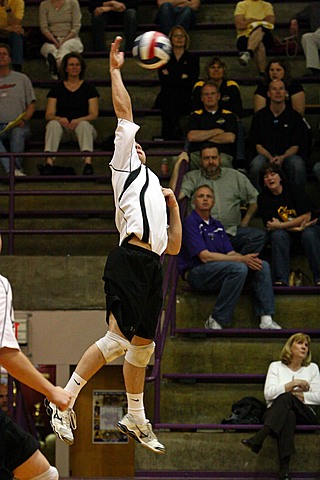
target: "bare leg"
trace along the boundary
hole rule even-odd
[[[144,368],[137,367],[124,360],[123,373],[126,389],[127,392],[137,394],[142,393],[144,390],[145,375],[146,369]],[[114,317],[111,312],[109,320],[109,331],[117,334],[125,338],[121,332]],[[134,336],[131,342],[132,345],[138,346],[142,346],[147,345],[152,343],[152,340],[146,339],[136,336]]]
[[[105,365],[106,361],[103,356],[101,352],[95,344],[92,344],[86,351],[81,358],[75,370],[76,373],[86,381],[87,381],[101,368]]]
[[[14,471],[14,478],[21,480],[29,480],[42,474],[47,471],[51,467],[48,461],[38,449],[31,457],[18,467]]]
[[[254,58],[255,56],[255,62],[257,66],[259,73],[265,72],[266,66],[266,52],[264,44],[261,42],[258,47],[255,51],[254,54],[255,52]]]
[[[123,367],[123,372],[126,389],[127,393],[136,394],[142,393],[144,390],[145,377],[146,369],[144,368],[137,367],[131,364],[125,360]],[[132,341],[132,345],[138,346],[142,346],[147,345],[153,342],[150,340],[135,336]]]
[[[258,47],[260,43],[261,43],[264,36],[265,35],[261,27],[260,27],[255,30],[252,33],[249,37],[248,42],[247,49],[250,50],[255,51]]]

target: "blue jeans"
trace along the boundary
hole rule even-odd
[[[245,131],[243,123],[239,119],[238,121],[238,127],[236,143],[236,160],[245,160],[246,158],[245,136]],[[243,167],[247,167],[246,163]],[[235,168],[239,167],[235,164]]]
[[[195,23],[195,12],[189,7],[174,7],[170,2],[164,2],[160,7],[157,14],[155,21],[160,27],[161,32],[168,35],[172,27],[176,25],[182,26],[188,32],[193,24]]]
[[[237,229],[237,235],[229,238],[235,251],[244,255],[251,253],[260,253],[263,249],[266,243],[267,239],[267,233],[263,230],[257,228],[247,227],[242,227],[240,225]]]
[[[25,148],[25,141],[30,135],[30,128],[28,124],[23,127],[16,127],[1,134],[0,135],[0,153],[8,152],[3,142],[8,140],[9,144],[9,151],[17,153],[24,152]],[[9,172],[10,166],[9,157],[1,157],[1,162],[7,174]],[[15,165],[17,169],[22,169],[21,159],[19,157],[15,157]],[[6,124],[0,124],[0,131],[4,128]]]
[[[247,266],[243,263],[228,261],[203,263],[189,271],[188,278],[188,282],[195,290],[214,293],[215,290],[220,289],[217,300],[211,315],[222,327],[227,327],[231,324],[233,313],[242,291],[243,286],[248,276],[252,279],[252,286],[254,297],[254,312],[256,316],[267,315],[272,315],[274,312],[274,297],[270,269],[269,264],[263,260],[263,267],[261,271],[257,271],[249,270]]]
[[[290,248],[292,243],[296,240],[300,240],[304,251],[309,263],[313,275],[314,283],[320,281],[320,226],[317,225],[306,228],[302,233],[290,233],[284,230],[276,230],[270,233],[270,237],[272,256],[272,273],[274,281],[281,281],[288,285],[289,284],[290,262]]]
[[[317,162],[313,167],[313,173],[316,177],[319,182],[320,182],[320,162]]]
[[[285,159],[282,165],[282,169],[284,172],[289,182],[298,185],[304,186],[306,183],[306,171],[305,164],[301,157],[297,155],[291,155]],[[260,154],[253,158],[250,166],[249,177],[251,181],[258,191],[261,191],[262,188],[260,184],[260,173],[261,167],[269,160],[263,155]]]
[[[13,32],[10,32],[6,37],[2,38],[0,34],[0,42],[3,42],[8,44],[11,50],[12,54],[11,58],[12,60],[12,64],[15,65],[22,65],[23,61],[23,52],[24,48],[23,39],[23,35],[18,34]]]
[[[124,49],[127,51],[131,50],[133,45],[134,40],[136,37],[137,28],[136,9],[128,9],[123,12],[115,12],[113,11],[104,13],[98,16],[92,14],[93,47],[95,51],[105,51],[104,32],[108,25],[112,24],[116,24],[122,21],[124,26],[125,45]]]

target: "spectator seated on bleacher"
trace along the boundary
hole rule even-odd
[[[219,103],[219,107],[235,114],[238,120],[238,128],[236,144],[236,163],[235,167],[244,167],[246,155],[245,152],[245,134],[243,125],[241,121],[242,113],[243,110],[241,94],[239,86],[235,81],[228,79],[227,65],[219,57],[212,57],[206,65],[205,80],[210,80],[215,84],[219,91],[220,96]],[[203,108],[201,97],[201,89],[205,82],[204,80],[199,80],[194,86],[192,94],[192,111],[198,110]]]
[[[267,374],[264,387],[264,395],[268,407],[263,419],[264,426],[255,435],[250,438],[242,440],[242,444],[249,448],[253,453],[258,454],[263,446],[264,441],[269,435],[277,440],[279,465],[279,480],[291,480],[290,471],[290,463],[291,457],[295,452],[294,437],[296,425],[314,425],[318,423],[316,413],[312,407],[320,404],[320,383],[319,368],[315,363],[311,363],[311,356],[310,337],[303,333],[296,333],[287,340],[280,354],[280,360],[270,363]]]
[[[194,193],[199,186],[206,184],[215,191],[215,202],[211,212],[212,216],[223,224],[234,249],[244,255],[251,253],[260,253],[266,242],[266,232],[261,229],[249,227],[250,222],[257,210],[257,200],[258,192],[252,185],[246,176],[236,170],[222,167],[221,164],[221,159],[218,148],[208,145],[201,150],[201,168],[186,173],[183,177],[179,200],[185,197],[191,199]],[[176,163],[173,172],[170,183],[170,187],[175,191],[181,162],[187,159],[187,154],[183,152]],[[246,213],[242,216],[241,209],[242,205],[246,207]]]
[[[179,271],[182,276],[195,290],[214,293],[219,288],[218,297],[212,312],[204,326],[209,329],[218,329],[230,327],[234,310],[239,300],[244,285],[248,277],[252,282],[252,288],[254,295],[254,314],[260,318],[260,329],[278,329],[282,328],[271,318],[275,311],[273,289],[269,264],[265,261],[261,260],[258,253],[250,253],[243,255],[235,251],[221,223],[211,216],[211,211],[215,203],[215,196],[213,191],[207,184],[197,188],[193,196],[194,209],[190,215],[186,218],[183,224],[183,235],[182,246],[179,256]]]
[[[45,152],[56,152],[59,147],[60,141],[67,141],[77,139],[81,152],[92,152],[97,134],[92,122],[97,119],[99,111],[98,104],[99,93],[94,86],[84,80],[86,65],[81,55],[76,53],[69,53],[63,58],[60,71],[61,73],[62,81],[56,84],[49,92],[45,115],[47,121],[45,139]],[[48,175],[54,174],[53,164],[55,159],[51,156],[47,158],[47,165],[38,167],[41,174]],[[83,175],[89,175],[93,174],[93,168],[91,162],[91,156],[87,154],[84,157],[84,164]]]
[[[63,57],[70,52],[74,52],[81,53],[84,48],[79,36],[79,32],[81,27],[81,20],[82,16],[78,0],[45,0],[40,3],[39,12],[39,21],[41,32],[48,41],[42,45],[40,52],[46,58],[50,73],[53,79],[58,79],[58,73]]]
[[[183,27],[175,26],[170,31],[169,36],[173,49],[172,55],[168,63],[158,70],[159,77],[161,85],[161,89],[156,101],[156,106],[161,109],[162,125],[162,136],[164,140],[181,140],[185,138],[185,132],[181,124],[181,116],[189,115],[191,111],[191,94],[193,86],[199,74],[199,58],[188,51],[189,45],[189,36],[186,32]]]
[[[239,51],[239,61],[241,65],[246,66],[253,57],[260,76],[263,76],[266,68],[266,52],[272,48],[274,43],[272,33],[274,27],[275,21],[274,9],[271,3],[261,0],[244,0],[237,3],[234,13],[235,21],[235,25],[237,32],[237,47]]]
[[[170,31],[173,26],[182,26],[188,33],[192,26],[194,26],[196,22],[196,12],[199,8],[202,0],[157,0],[158,11],[154,22],[158,25],[161,32],[168,36]]]
[[[204,80],[198,80],[193,87],[192,96],[192,110],[194,111],[203,108],[203,105],[201,97],[201,90],[205,82],[209,80],[218,88],[220,96],[219,103],[219,107],[232,112],[239,118],[242,116],[242,101],[240,89],[238,83],[228,78],[227,64],[218,57],[212,57],[207,63],[205,70],[205,76]]]
[[[186,148],[190,154],[190,160],[191,168],[199,168],[199,152],[203,145],[209,142],[214,146],[219,148],[223,166],[232,168],[236,153],[236,141],[238,129],[238,121],[236,115],[229,111],[224,109],[219,106],[220,94],[217,86],[210,79],[204,83],[201,89],[201,99],[203,104],[202,108],[191,113],[188,124],[187,142]]]
[[[254,93],[254,111],[255,113],[270,104],[270,100],[268,94],[269,83],[274,80],[281,80],[284,82],[286,91],[286,97],[285,99],[286,105],[292,108],[303,116],[305,113],[305,93],[301,82],[290,77],[289,66],[288,62],[281,58],[273,58],[268,63],[265,74],[265,78],[258,85]]]
[[[290,248],[293,242],[300,242],[307,258],[313,275],[314,284],[320,287],[320,227],[317,223],[318,219],[316,218],[312,220],[313,207],[311,201],[303,188],[287,183],[280,167],[274,163],[269,163],[264,165],[260,173],[260,179],[261,183],[264,187],[258,198],[258,206],[261,217],[269,233],[269,239],[271,244],[272,260],[272,269],[274,284],[282,286],[289,285],[290,255]]]
[[[260,82],[254,94],[254,111],[255,113],[265,107],[270,105],[270,99],[268,95],[268,91],[269,83],[273,80],[281,80],[285,83],[286,95],[285,102],[287,106],[300,113],[304,121],[304,133],[299,151],[302,158],[307,162],[311,152],[313,143],[313,137],[311,128],[304,116],[305,114],[305,102],[306,104],[305,93],[302,84],[297,79],[293,79],[290,77],[289,64],[284,59],[278,58],[274,58],[269,61],[267,66],[264,80]]]
[[[12,53],[12,68],[17,71],[21,71],[23,60],[23,52],[24,48],[23,37],[24,31],[22,25],[22,21],[24,14],[24,9],[25,5],[23,0],[0,0],[0,42],[8,43]]]
[[[281,166],[290,182],[303,187],[306,183],[306,170],[305,163],[300,154],[300,147],[303,143],[303,138],[305,130],[305,125],[302,116],[297,112],[291,108],[286,106],[285,100],[286,96],[285,86],[283,80],[274,80],[269,83],[268,92],[268,96],[270,99],[270,105],[265,107],[254,114],[251,129],[252,141],[255,145],[257,155],[253,159],[250,165],[250,169],[249,176],[254,186],[260,191],[259,176],[260,170],[264,163],[269,162],[275,162]]]
[[[105,30],[111,25],[123,24],[124,29],[125,51],[131,51],[133,46],[134,39],[136,38],[137,26],[137,10],[138,4],[137,0],[124,0],[120,2],[115,0],[109,0],[104,2],[101,0],[89,0],[89,10],[92,15],[92,26],[93,48],[96,51],[100,51],[105,52],[106,48],[105,37]]]
[[[24,152],[26,139],[30,136],[30,127],[28,122],[32,116],[35,110],[35,94],[30,79],[25,75],[19,72],[16,72],[11,69],[11,52],[9,46],[5,44],[0,44],[0,88],[1,92],[0,103],[0,153],[8,151],[5,143],[9,143],[9,151],[17,153]],[[26,174],[23,171],[21,158],[15,156],[15,170],[14,172],[16,176],[22,176]],[[10,172],[10,163],[8,157],[1,157],[1,163],[6,173]]]
[[[299,26],[299,22],[303,24],[308,24],[312,32],[304,33],[301,38],[301,43],[306,59],[306,71],[305,76],[311,76],[320,75],[320,62],[319,58],[320,40],[320,1],[309,2],[306,7],[293,16],[290,22],[290,34],[298,36]]]

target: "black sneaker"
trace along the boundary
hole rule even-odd
[[[58,80],[58,70],[56,60],[52,54],[48,54],[47,59],[47,61],[49,65],[49,72],[53,79]]]
[[[85,175],[93,175],[94,173],[94,171],[92,165],[88,163],[87,162],[84,166],[82,174]]]
[[[45,175],[45,176],[49,175],[53,175],[53,166],[47,163],[47,164],[44,165],[40,164],[37,165],[38,170],[40,174],[41,175]]]

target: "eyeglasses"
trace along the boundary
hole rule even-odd
[[[67,66],[70,67],[81,67],[81,64],[79,63],[68,63]]]
[[[183,34],[173,34],[172,37],[185,37],[185,35]]]

